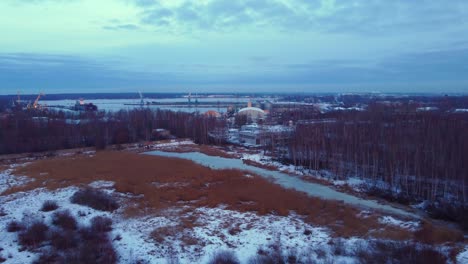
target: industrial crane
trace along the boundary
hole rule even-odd
[[[143,95],[141,91],[138,91],[140,98],[140,104],[143,105],[144,105]]]
[[[41,97],[45,95],[43,93],[39,93],[39,94],[33,104],[32,107],[29,107],[33,109],[38,109],[40,107],[38,103]]]

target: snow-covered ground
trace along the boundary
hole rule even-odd
[[[464,264],[468,263],[468,245],[467,245],[462,252],[457,255],[457,263],[460,264]]]
[[[19,166],[25,166],[26,164],[19,165],[17,164],[16,164],[9,165],[9,168],[3,171],[0,171],[0,194],[11,188],[16,186],[20,186],[31,181],[32,181],[32,179],[28,177],[24,176],[19,176],[13,175],[11,174],[14,169],[15,168]]]
[[[304,222],[300,216],[293,214],[286,217],[272,215],[260,216],[254,213],[237,212],[220,207],[216,208],[200,208],[192,209],[184,207],[169,209],[157,214],[134,218],[125,218],[122,213],[125,209],[121,208],[113,213],[98,211],[88,207],[71,203],[70,198],[79,187],[70,187],[51,191],[42,188],[26,192],[21,192],[5,196],[0,196],[0,202],[3,213],[0,217],[0,228],[2,235],[0,242],[0,255],[7,259],[5,263],[30,263],[37,257],[37,253],[26,251],[22,251],[17,242],[17,233],[10,233],[5,231],[8,224],[12,221],[26,221],[43,220],[47,223],[51,224],[53,212],[44,212],[40,210],[44,202],[48,200],[56,201],[59,206],[59,210],[68,209],[76,218],[80,225],[88,225],[91,218],[98,216],[106,216],[112,218],[114,230],[109,234],[119,255],[119,263],[131,263],[139,259],[151,263],[165,263],[172,256],[177,256],[180,263],[205,263],[217,252],[224,249],[234,251],[243,264],[256,254],[258,249],[273,244],[280,244],[284,253],[293,252],[298,256],[311,258],[320,263],[324,258],[317,253],[310,253],[315,251],[321,252],[327,257],[331,257],[330,235],[326,229],[312,226]],[[129,197],[113,191],[113,182],[98,181],[90,184],[91,187],[98,188],[116,196],[121,204],[125,204]],[[355,259],[348,256],[344,257],[334,256],[347,263],[356,263]],[[350,246],[355,242],[355,238],[343,241]],[[162,239],[158,240],[154,236],[161,232]]]
[[[151,146],[153,148],[157,149],[166,148],[164,149],[171,148],[176,148],[182,146],[191,145],[195,145],[195,143],[193,141],[189,140],[182,140],[184,141],[176,140],[170,140],[170,142],[164,143],[158,143]]]
[[[396,226],[401,228],[406,229],[413,231],[416,231],[420,226],[420,222],[418,221],[404,221],[393,218],[395,217],[389,216],[384,216],[378,219],[381,224],[391,225]]]

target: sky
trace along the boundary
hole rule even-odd
[[[0,0],[0,94],[37,93],[144,92],[211,92],[215,93],[298,92],[338,92],[342,93],[357,92],[468,93],[468,1],[462,0],[209,0]]]

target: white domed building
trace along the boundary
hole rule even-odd
[[[266,114],[264,110],[261,109],[256,107],[252,107],[252,106],[251,102],[249,102],[247,107],[240,109],[237,114],[239,115],[243,115],[247,116],[247,119],[253,121],[251,122],[256,122],[257,120],[262,119],[264,118]]]

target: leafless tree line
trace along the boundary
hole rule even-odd
[[[0,120],[0,154],[47,151],[60,149],[95,146],[99,148],[104,148],[110,144],[120,144],[146,141],[156,139],[153,131],[157,128],[168,129],[175,137],[190,138],[201,144],[216,143],[209,137],[208,132],[216,128],[221,128],[225,127],[224,121],[214,118],[194,113],[175,112],[166,110],[135,109],[130,111],[86,113],[76,114],[52,111],[40,113],[34,113],[25,111],[17,112],[4,116]]]
[[[289,155],[285,158],[296,165],[301,165],[314,170],[331,170],[336,177],[343,179],[353,176],[365,179],[372,183],[374,187],[379,187],[395,194],[420,199],[434,200],[441,199],[459,202],[463,204],[468,203],[468,127],[468,113],[426,112],[414,112],[410,113],[384,109],[371,108],[367,112],[344,112],[332,113],[322,118],[328,118],[328,122],[311,122],[297,125],[294,136],[289,145]]]

